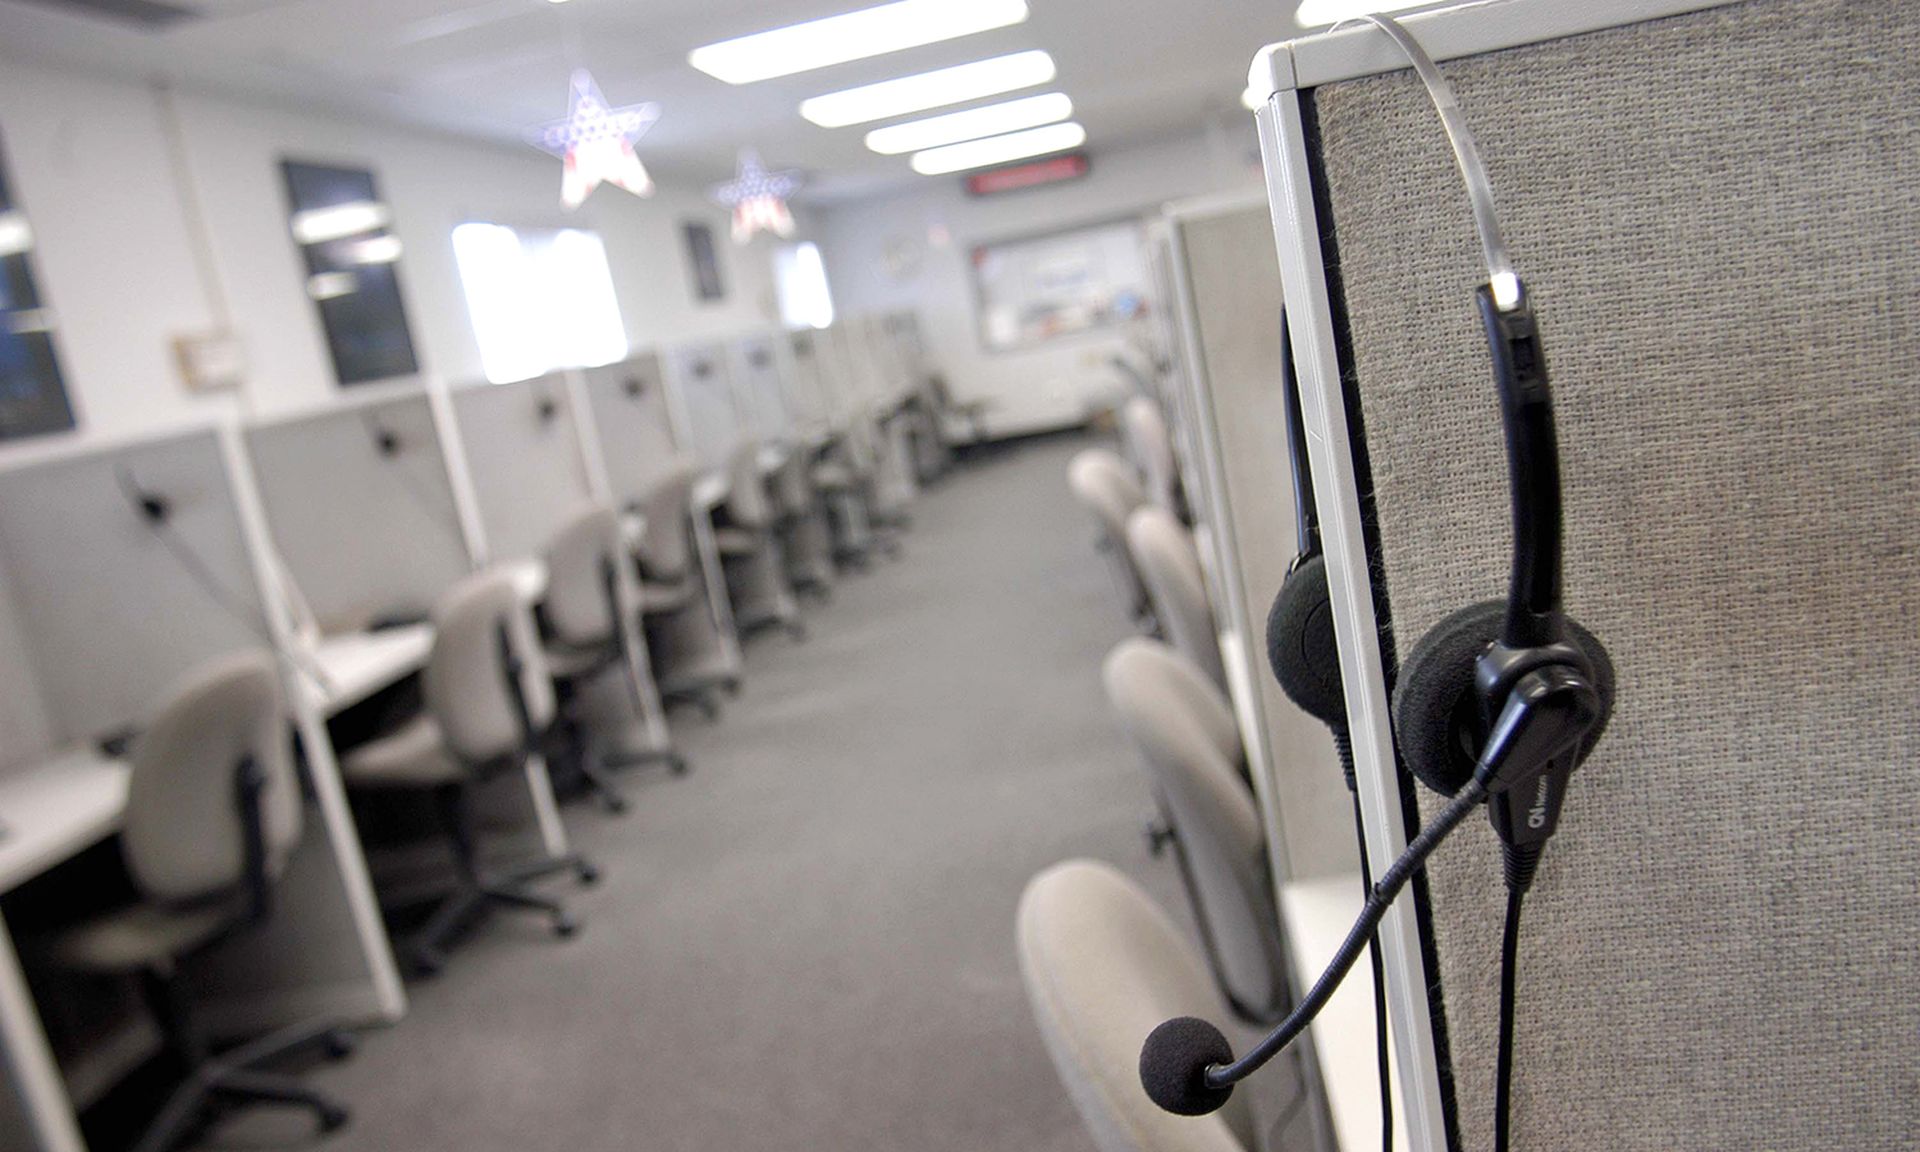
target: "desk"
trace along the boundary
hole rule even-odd
[[[1364,953],[1309,1029],[1339,1148],[1344,1152],[1359,1152],[1380,1146],[1379,1099],[1371,969]],[[1286,883],[1280,891],[1280,913],[1297,987],[1308,988],[1337,951],[1364,903],[1359,875],[1355,874]],[[1396,1147],[1406,1147],[1399,1097],[1397,1068],[1393,1068]]]
[[[433,643],[433,627],[423,623],[372,632],[350,633],[324,637],[311,653],[315,663],[325,675],[325,686],[314,685],[310,677],[304,680],[314,692],[314,706],[324,717],[332,717],[424,667]]]
[[[89,746],[58,753],[38,766],[0,780],[0,818],[8,829],[0,844],[0,893],[5,893],[113,834],[122,824],[128,795],[129,768]],[[62,1072],[54,1058],[8,933],[0,923],[0,1059],[19,1094],[28,1129],[28,1144],[55,1152],[80,1152],[84,1147]]]

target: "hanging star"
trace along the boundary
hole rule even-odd
[[[799,171],[767,172],[755,150],[747,149],[740,152],[738,172],[734,180],[715,186],[711,192],[717,202],[733,207],[732,236],[736,243],[745,244],[759,231],[766,230],[785,238],[794,235],[795,223],[785,200],[803,183]]]
[[[564,159],[562,202],[569,210],[578,207],[600,183],[611,183],[637,196],[649,196],[655,188],[632,145],[660,116],[659,106],[652,102],[610,109],[589,73],[579,69],[572,74],[569,116],[537,129],[530,137],[533,144]]]

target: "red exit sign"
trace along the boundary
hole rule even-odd
[[[971,195],[984,196],[1024,189],[1082,178],[1090,172],[1090,163],[1085,153],[1071,153],[1065,155],[988,170],[970,175],[966,179],[966,189]]]

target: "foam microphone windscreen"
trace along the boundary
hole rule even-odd
[[[1332,728],[1346,727],[1344,696],[1324,556],[1309,557],[1290,572],[1275,599],[1268,618],[1266,636],[1270,668],[1283,691],[1301,709]]]
[[[1204,1075],[1208,1066],[1229,1064],[1233,1058],[1230,1044],[1216,1026],[1195,1017],[1178,1017],[1162,1023],[1151,1032],[1142,1047],[1139,1067],[1141,1082],[1149,1099],[1164,1110],[1182,1116],[1208,1115],[1223,1106],[1231,1096],[1232,1087],[1212,1088],[1205,1083]]]

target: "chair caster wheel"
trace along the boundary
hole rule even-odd
[[[349,1034],[339,1031],[331,1031],[322,1036],[321,1049],[326,1058],[332,1061],[344,1060],[353,1054],[356,1048],[355,1039]]]
[[[603,798],[602,805],[605,811],[612,815],[624,815],[628,810],[628,804],[624,798],[617,796],[608,796]]]
[[[738,698],[742,691],[743,685],[741,680],[737,678],[730,678],[723,683],[723,688],[725,692],[729,697]]]
[[[1164,854],[1166,847],[1176,839],[1176,834],[1169,824],[1156,820],[1147,822],[1143,830],[1150,856],[1157,859]]]
[[[787,635],[796,643],[805,642],[808,638],[808,631],[805,625],[800,623],[794,623],[786,626]]]
[[[346,1126],[351,1121],[351,1114],[347,1109],[335,1106],[321,1109],[318,1113],[318,1126],[320,1134],[330,1134]]]
[[[552,931],[557,938],[565,940],[574,938],[579,932],[579,923],[569,915],[563,913],[555,917],[552,922]]]
[[[708,698],[703,698],[699,703],[700,709],[706,721],[713,724],[719,720],[721,711],[719,703],[715,700]]]
[[[436,953],[421,951],[412,956],[410,966],[414,977],[425,979],[439,975],[445,964],[445,959]]]
[[[603,877],[597,866],[588,862],[581,862],[575,866],[575,873],[577,881],[581,886],[586,887],[596,885]]]
[[[668,762],[670,774],[677,777],[683,777],[689,774],[691,770],[691,764],[683,757],[675,755]]]

